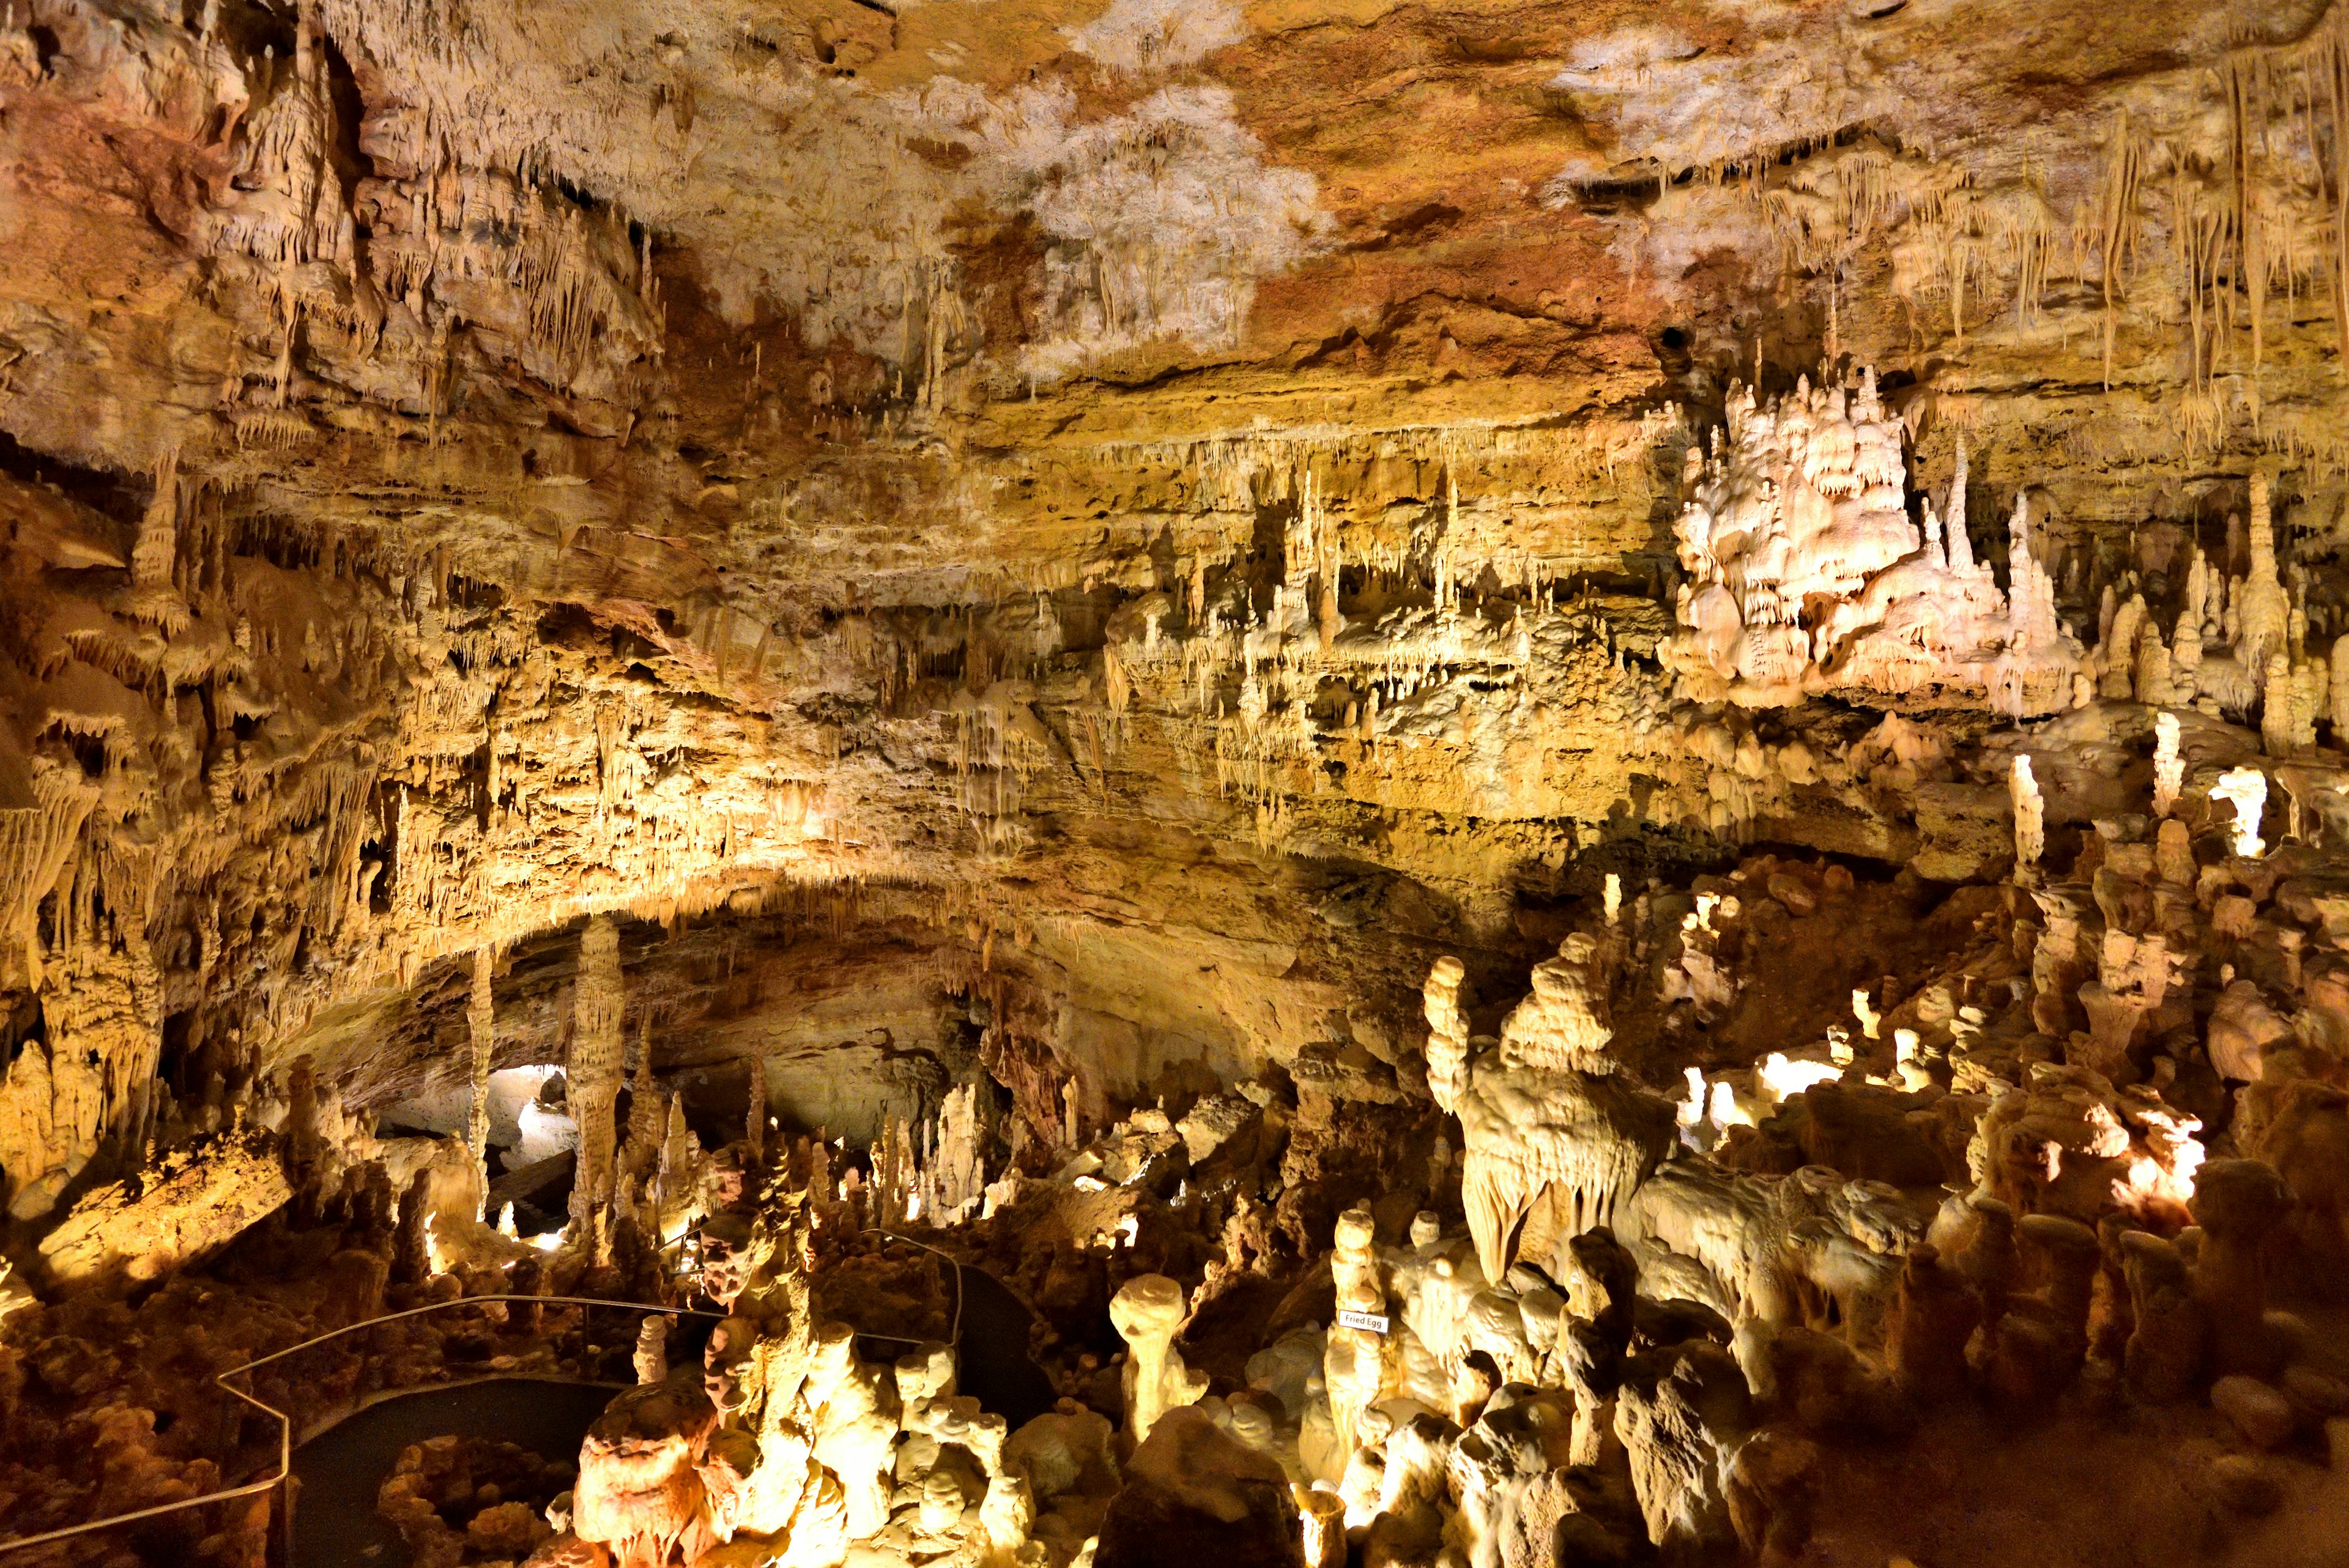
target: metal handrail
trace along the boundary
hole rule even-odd
[[[215,1376],[213,1381],[219,1388],[278,1420],[280,1427],[278,1469],[274,1475],[242,1485],[29,1536],[0,1540],[2,1554],[146,1519],[272,1490],[283,1486],[291,1476],[293,1419],[291,1414],[269,1405],[226,1381],[318,1345],[395,1321],[443,1310],[481,1305],[494,1302],[519,1302],[526,1304],[605,1306],[638,1312],[723,1320],[725,1314],[704,1310],[595,1298],[503,1293],[455,1298],[386,1314],[328,1331]]]

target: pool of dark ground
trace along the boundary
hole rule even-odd
[[[377,1494],[406,1447],[444,1434],[515,1443],[547,1459],[575,1464],[581,1438],[617,1390],[608,1386],[533,1379],[502,1378],[394,1397],[368,1407],[301,1445],[293,1459],[299,1488],[294,1518],[295,1562],[302,1568],[405,1568],[409,1553],[394,1530],[376,1511]]]
[[[977,1398],[986,1410],[1004,1415],[1011,1431],[1054,1407],[1056,1393],[1047,1376],[1029,1357],[1031,1311],[996,1278],[978,1269],[959,1265],[963,1294],[957,1374],[958,1392]]]

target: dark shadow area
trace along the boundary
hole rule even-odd
[[[471,1436],[520,1445],[550,1459],[574,1463],[585,1431],[618,1390],[605,1386],[515,1378],[499,1379],[397,1397],[371,1406],[299,1446],[293,1459],[298,1488],[294,1512],[294,1561],[297,1568],[398,1568],[409,1555],[392,1525],[376,1511],[378,1492],[407,1446],[442,1435]]]
[[[957,1375],[957,1392],[977,1398],[986,1410],[1002,1415],[1013,1432],[1036,1416],[1052,1411],[1057,1397],[1050,1379],[1030,1357],[1031,1312],[1004,1284],[981,1270],[960,1265],[963,1295]]]

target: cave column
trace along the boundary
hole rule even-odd
[[[468,1150],[479,1174],[486,1203],[490,1179],[486,1156],[490,1117],[488,1092],[494,1051],[494,1018],[492,983],[492,950],[485,945],[474,951],[471,997],[467,1014],[471,1044],[471,1096],[468,1119]]]
[[[750,1066],[746,1135],[748,1163],[754,1171],[764,1165],[768,1109],[768,1087],[765,1058],[762,1052],[753,1056]]]
[[[647,1014],[641,1029],[636,1074],[631,1088],[631,1105],[626,1137],[617,1158],[619,1168],[633,1181],[657,1169],[666,1130],[663,1099],[654,1074],[649,1038],[649,1019]]]
[[[608,915],[592,918],[582,939],[574,1008],[574,1028],[567,1065],[570,1102],[580,1139],[570,1213],[579,1238],[595,1235],[595,1216],[613,1193],[616,1130],[614,1111],[623,1070],[622,1016],[624,1002],[616,925]]]

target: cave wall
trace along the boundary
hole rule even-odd
[[[2027,493],[2066,616],[2083,628],[2149,528],[2216,536],[2266,464],[2284,528],[2318,543],[2343,533],[2344,16],[2337,4],[1686,5],[1077,4],[468,6],[36,0],[0,26],[0,979],[12,1008],[0,1168],[50,1197],[140,1147],[158,1064],[181,1097],[312,1055],[355,1105],[386,1104],[460,1073],[469,954],[497,950],[500,1062],[560,1060],[574,923],[625,910],[631,1040],[717,1086],[753,1051],[802,1121],[858,1134],[978,1063],[1042,1132],[1070,1076],[1097,1116],[1198,1064],[1221,1079],[1305,1061],[1392,1082],[1412,982],[1439,946],[1493,973],[1554,942],[1545,911],[1626,875],[1775,841],[1897,867],[1960,829],[1844,752],[1876,715],[1820,704],[1721,721],[1679,701],[1655,655],[1671,625],[1682,478],[1740,379],[1773,392],[1868,365],[1906,432],[1915,488],[1940,493],[1966,440],[1976,553],[2003,565],[2006,515]],[[1412,618],[1448,587],[1480,607],[1473,631]]]

